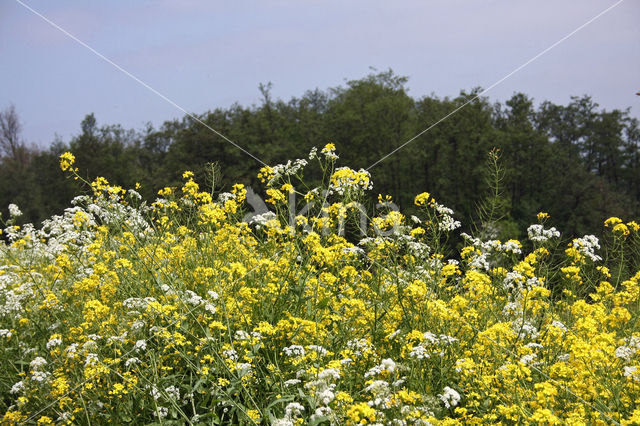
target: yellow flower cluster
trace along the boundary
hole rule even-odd
[[[62,171],[66,171],[70,169],[71,167],[75,162],[75,157],[72,153],[68,152],[66,152],[60,155],[60,167]]]

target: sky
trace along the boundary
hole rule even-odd
[[[395,2],[374,0],[323,0],[221,1],[169,0],[123,1],[20,0],[185,110],[196,114],[237,103],[246,107],[260,103],[259,83],[272,82],[271,96],[286,101],[317,88],[325,90],[368,75],[372,68],[408,77],[409,94],[415,98],[430,95],[455,97],[462,90],[490,87],[611,6],[619,0],[547,0],[525,1],[501,0],[400,0]],[[80,133],[80,122],[88,113],[94,113],[99,125],[116,124],[141,130],[149,122],[156,126],[185,114],[180,109],[84,47],[15,0],[0,1],[0,110],[14,104],[22,123],[25,142],[46,148],[56,136],[65,141]],[[640,46],[640,0],[625,0],[485,93],[492,102],[508,100],[516,91],[526,93],[537,103],[547,100],[566,105],[572,96],[590,95],[605,110],[631,108],[631,116],[640,117]]]

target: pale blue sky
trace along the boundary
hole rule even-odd
[[[532,1],[488,0],[394,1],[363,0],[229,1],[162,0],[146,1],[70,1],[22,0],[189,111],[199,113],[238,102],[246,107],[259,102],[258,83],[272,81],[272,96],[286,100],[315,88],[326,89],[367,75],[371,66],[383,71],[391,67],[397,74],[409,77],[409,94],[416,98],[424,95],[451,96],[480,85],[486,88],[617,1],[613,0],[540,0]],[[65,141],[79,132],[79,124],[85,115],[94,111],[99,124],[120,124],[127,128],[140,128],[149,121],[156,125],[184,114],[12,0],[0,0],[0,109],[13,102],[22,120],[25,141],[47,146],[58,133]],[[566,105],[572,95],[590,94],[605,109],[632,107],[632,114],[640,117],[640,61],[640,1],[627,0],[486,94],[493,101],[503,101],[519,90],[539,101],[548,100]]]

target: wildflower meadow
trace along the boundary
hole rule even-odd
[[[640,225],[629,218],[603,218],[603,237],[564,238],[547,213],[540,212],[520,239],[497,239],[489,226],[462,226],[451,210],[426,191],[414,197],[417,214],[405,215],[395,207],[390,196],[381,194],[375,207],[364,201],[374,186],[369,172],[341,166],[334,144],[310,151],[308,157],[258,170],[264,188],[257,192],[238,184],[223,193],[204,191],[188,170],[181,188],[162,188],[153,204],[143,201],[136,188],[124,189],[101,178],[86,183],[87,195],[76,197],[63,214],[44,221],[41,227],[15,225],[21,208],[11,205],[0,242],[0,416],[2,424],[170,424],[377,425],[528,424],[640,424]],[[60,156],[60,166],[70,179],[82,180],[70,152]],[[322,178],[313,186],[304,175],[312,167]]]

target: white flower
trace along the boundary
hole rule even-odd
[[[317,149],[314,145],[309,153],[308,158],[310,160],[312,160],[318,157],[317,153]]]
[[[36,357],[35,359],[30,362],[30,364],[31,368],[35,371],[39,370],[41,366],[47,365],[47,361],[44,358],[40,357]]]
[[[396,368],[396,364],[393,360],[388,358],[389,359],[383,359],[379,365],[371,368],[364,376],[365,378],[375,376],[383,373],[384,372],[393,373]]]
[[[444,334],[440,334],[439,339],[439,343],[442,344],[447,344],[451,345],[456,342],[458,341],[458,339]]]
[[[572,247],[576,249],[583,255],[590,258],[594,262],[602,260],[601,256],[595,254],[595,250],[599,250],[600,248],[599,241],[597,237],[593,235],[586,235],[581,238],[577,238],[572,241]]]
[[[155,413],[154,411],[154,416],[161,418],[165,418],[168,414],[169,411],[168,408],[164,407],[157,407],[157,409]]]
[[[148,386],[145,388],[150,389],[150,390],[149,394],[155,399],[153,400],[157,400],[160,398],[161,394],[160,392],[155,385],[151,385],[150,387]]]
[[[194,292],[190,290],[186,290],[186,296],[187,294],[186,303],[187,303],[194,306],[198,306],[202,304],[203,302],[203,298]]]
[[[84,366],[86,367],[90,365],[96,365],[94,364],[98,363],[98,355],[94,353],[90,353],[86,355]]]
[[[551,238],[558,238],[561,234],[553,227],[547,230],[544,229],[543,225],[535,224],[530,226],[527,230],[529,239],[536,242],[544,242]]]
[[[232,349],[225,349],[224,351],[223,349],[223,354],[225,357],[234,361],[237,360],[238,356],[236,351]]]
[[[25,386],[24,385],[23,381],[18,381],[20,382],[16,382],[12,387],[10,391],[11,394],[15,394],[19,393],[23,391]]]
[[[300,416],[299,415],[306,410],[304,408],[301,404],[295,402],[290,402],[285,408],[285,413],[288,418]]]
[[[327,350],[323,347],[319,345],[309,345],[308,348],[309,349],[314,351],[319,354],[319,355],[324,356],[327,354]]]
[[[339,370],[333,368],[329,368],[322,371],[318,374],[318,379],[320,380],[327,381],[331,379],[332,379],[336,380],[340,378],[340,374]]]
[[[34,371],[31,378],[34,381],[43,382],[48,381],[48,377],[52,374],[48,372]]]
[[[387,359],[383,359],[380,365],[382,368],[390,373],[394,372],[396,368],[396,364],[392,359],[388,358]]]
[[[420,345],[413,347],[410,352],[409,356],[418,359],[425,359],[430,358],[430,354],[428,353],[426,348]]]
[[[305,355],[305,351],[303,347],[299,345],[291,345],[293,346],[283,348],[283,352],[289,357],[294,356],[299,356],[303,357]]]
[[[456,407],[461,398],[460,394],[457,391],[447,386],[442,390],[444,390],[443,394],[438,395],[441,400],[445,405],[446,408]]]
[[[529,354],[522,357],[521,356],[520,362],[525,365],[528,365],[532,363],[537,357],[537,355],[535,354]]]
[[[127,368],[131,365],[140,363],[140,359],[136,358],[138,357],[133,357],[128,359],[127,359],[125,363],[125,367],[127,367]]]
[[[632,358],[636,351],[632,348],[625,346],[621,346],[617,348],[616,347],[615,353],[616,357],[629,361]]]
[[[73,358],[77,352],[77,349],[79,345],[76,343],[74,343],[70,345],[64,350],[67,352],[67,357],[69,358]]]
[[[50,350],[51,349],[62,344],[62,339],[60,338],[53,338],[48,341],[46,345],[46,348]]]
[[[234,336],[235,340],[243,341],[250,340],[250,336],[246,331],[242,330],[237,330]]]
[[[329,407],[323,406],[318,408],[317,408],[314,414],[313,414],[310,419],[312,423],[319,419],[331,416],[333,412],[331,408]]]
[[[252,365],[249,363],[237,363],[235,367],[236,367],[236,369],[239,373],[239,377],[242,377],[250,373],[252,369]]]
[[[135,344],[134,349],[139,352],[139,351],[143,351],[146,350],[147,346],[146,341],[144,340],[137,340]]]
[[[13,204],[9,204],[8,209],[11,216],[15,218],[20,216],[23,214],[20,210],[17,205]]]
[[[176,386],[172,385],[166,388],[165,389],[165,393],[171,398],[175,400],[178,400],[180,397],[180,392],[178,388]]]
[[[205,311],[206,310],[212,314],[215,314],[217,310],[215,306],[214,305],[210,303],[206,303],[204,307],[205,307]]]
[[[626,377],[632,378],[634,380],[640,382],[640,377],[636,372],[638,367],[634,366],[625,366],[623,369],[623,375]]]

